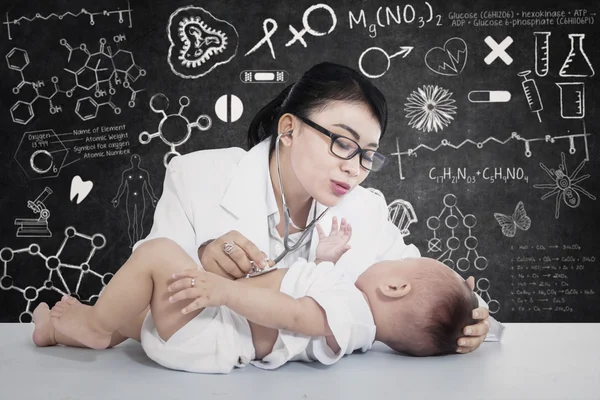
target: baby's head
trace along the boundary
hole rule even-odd
[[[378,262],[366,270],[356,281],[356,286],[367,296],[377,328],[376,339],[383,342],[396,351],[415,356],[428,356],[455,353],[458,338],[464,336],[463,331],[465,326],[477,323],[472,317],[472,310],[478,307],[477,298],[464,279],[441,262],[430,258],[411,258],[407,259]]]

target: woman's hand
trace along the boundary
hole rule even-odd
[[[480,321],[473,325],[469,325],[465,327],[463,332],[465,336],[458,339],[458,343],[457,353],[468,353],[473,351],[479,347],[486,337],[489,330],[490,325],[488,317],[489,317],[489,312],[487,308],[483,307],[480,307],[473,310],[473,318]],[[466,281],[469,286],[473,291],[474,288],[474,279],[471,275]]]
[[[235,283],[218,275],[200,270],[185,270],[181,272],[173,274],[172,278],[176,281],[168,286],[168,291],[173,293],[169,298],[169,302],[173,303],[188,299],[195,299],[181,310],[185,314],[205,307],[225,305],[227,298]]]
[[[201,247],[198,251],[202,267],[207,271],[229,279],[235,279],[243,277],[251,271],[253,267],[263,269],[273,265],[273,261],[268,259],[265,254],[256,247],[257,246],[239,232],[232,230],[221,236],[205,246]]]

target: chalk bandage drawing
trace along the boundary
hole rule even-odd
[[[194,79],[204,76],[219,65],[227,63],[236,56],[239,38],[236,28],[226,21],[217,18],[201,7],[188,6],[177,9],[170,17],[167,29],[168,38],[171,44],[168,53],[168,62],[173,72],[178,76],[188,79]]]

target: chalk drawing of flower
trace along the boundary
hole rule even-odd
[[[456,113],[455,100],[451,98],[452,92],[437,86],[429,85],[425,85],[421,88],[419,88],[415,91],[407,98],[408,103],[405,103],[406,118],[410,118],[409,125],[414,128],[427,132],[442,130],[450,124],[453,119],[452,115]]]

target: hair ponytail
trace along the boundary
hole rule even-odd
[[[291,84],[284,89],[278,96],[258,111],[250,124],[248,131],[248,145],[250,149],[268,137],[272,135],[273,123],[287,98],[294,84]]]

